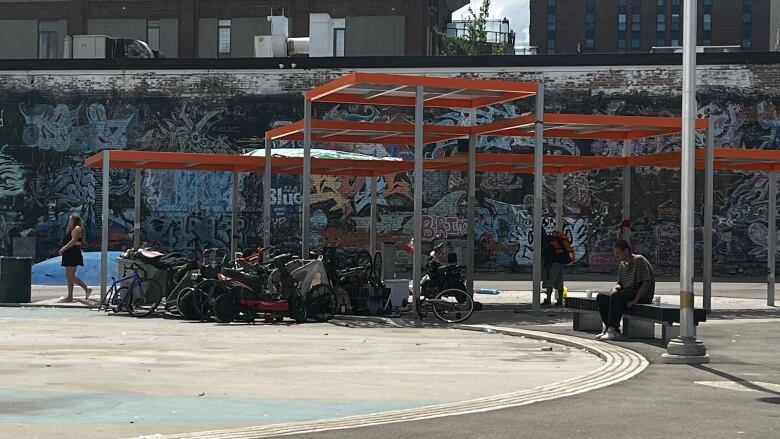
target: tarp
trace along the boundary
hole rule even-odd
[[[32,284],[37,285],[65,285],[64,269],[61,265],[61,257],[58,256],[33,265],[32,270]],[[100,252],[83,252],[84,267],[78,267],[76,274],[89,286],[100,286]],[[108,270],[109,276],[117,276],[117,261],[122,252],[118,251],[108,251]]]
[[[311,158],[320,159],[360,160],[393,161],[402,161],[402,158],[392,157],[377,157],[365,154],[350,152],[311,148]],[[272,157],[304,158],[304,148],[275,148],[271,150]],[[265,148],[261,148],[242,154],[246,156],[265,157]]]

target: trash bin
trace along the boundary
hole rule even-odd
[[[31,303],[31,298],[32,258],[26,257],[0,257],[0,303]]]

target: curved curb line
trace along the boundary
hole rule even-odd
[[[615,345],[571,336],[554,334],[538,331],[524,330],[484,325],[455,325],[456,329],[479,331],[491,329],[501,334],[537,339],[585,350],[601,358],[605,362],[602,366],[584,375],[559,382],[525,390],[460,402],[448,403],[425,407],[330,419],[273,424],[244,428],[168,435],[153,435],[144,437],[158,439],[258,439],[270,437],[374,426],[402,422],[416,421],[443,417],[477,413],[515,407],[575,395],[615,384],[632,378],[648,367],[649,363],[640,353]]]

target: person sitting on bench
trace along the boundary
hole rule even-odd
[[[655,289],[655,280],[654,269],[646,258],[632,253],[629,243],[623,239],[614,244],[613,252],[618,262],[618,281],[609,294],[601,293],[597,295],[597,301],[602,320],[605,326],[604,331],[595,338],[602,340],[616,340],[622,338],[620,331],[620,324],[624,311],[638,303],[648,304],[652,302]]]

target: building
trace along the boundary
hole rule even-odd
[[[648,52],[654,47],[678,47],[682,45],[683,16],[683,0],[530,0],[530,45],[538,47],[539,54],[606,53]],[[757,51],[778,50],[778,35],[780,31],[780,0],[698,0],[698,46],[739,46],[741,51]]]
[[[0,59],[62,58],[65,35],[95,34],[146,41],[152,49],[161,51],[167,57],[196,57],[205,58],[228,57],[252,57],[254,53],[254,35],[270,35],[271,26],[266,17],[274,14],[289,17],[290,37],[309,36],[309,13],[328,13],[334,20],[334,56],[401,55],[438,55],[438,40],[434,28],[445,29],[452,12],[468,4],[468,0],[156,0],[152,2],[140,0],[0,0]]]

